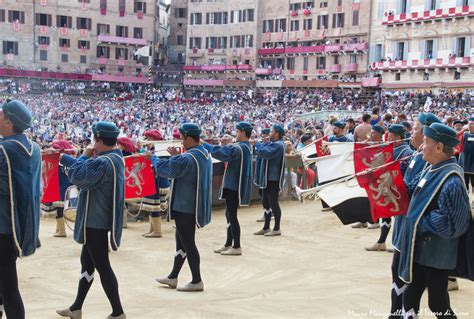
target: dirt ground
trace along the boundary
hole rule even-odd
[[[201,268],[205,289],[204,293],[184,293],[162,287],[155,282],[155,277],[169,274],[174,254],[174,231],[170,222],[163,225],[164,239],[145,239],[140,235],[148,229],[148,223],[129,223],[129,228],[124,231],[121,250],[111,255],[112,264],[118,278],[123,305],[128,318],[349,318],[382,318],[389,311],[391,282],[390,267],[392,254],[385,252],[365,252],[364,247],[375,242],[379,235],[379,230],[357,229],[342,225],[333,213],[321,212],[321,203],[310,201],[305,204],[287,201],[282,203],[282,237],[267,238],[252,235],[262,226],[254,221],[262,214],[260,205],[240,210],[239,214],[242,230],[243,257],[223,256],[213,253],[213,249],[220,247],[225,240],[225,220],[222,209],[214,210],[212,223],[197,233],[198,246],[201,256]],[[42,219],[40,235],[43,247],[34,255],[18,262],[21,289],[29,319],[43,319],[56,318],[55,309],[69,306],[74,299],[80,270],[79,257],[81,246],[73,242],[70,231],[68,238],[52,238],[55,225],[53,218]],[[110,307],[97,276],[83,308],[84,319],[104,318],[111,312]],[[452,306],[457,311],[460,318],[474,318],[474,283],[460,280],[460,290],[450,293]],[[179,279],[182,284],[190,280],[190,272],[186,263]],[[428,314],[426,296],[424,296],[422,318],[435,318]]]

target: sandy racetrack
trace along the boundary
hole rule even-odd
[[[254,221],[261,215],[261,207],[257,205],[239,211],[242,230],[243,257],[222,256],[213,253],[213,249],[221,246],[225,238],[225,220],[222,209],[214,210],[212,224],[197,233],[198,246],[201,256],[201,266],[205,289],[204,293],[183,293],[161,287],[155,283],[155,278],[170,273],[174,251],[174,231],[171,223],[163,223],[164,239],[146,239],[141,236],[148,228],[148,223],[129,223],[129,228],[124,230],[123,243],[120,251],[111,255],[113,267],[119,280],[121,297],[128,318],[352,318],[380,318],[389,310],[391,281],[390,268],[392,254],[384,252],[365,252],[364,247],[375,242],[379,235],[379,230],[357,229],[342,225],[333,213],[321,213],[321,203],[310,201],[305,204],[287,201],[282,204],[283,217],[282,224],[283,236],[273,238],[257,237],[252,234],[262,226]],[[40,235],[43,247],[34,255],[18,262],[21,288],[27,312],[27,318],[36,319],[59,318],[55,314],[55,309],[71,305],[75,295],[80,268],[79,257],[81,246],[73,242],[70,230],[68,238],[52,238],[55,225],[53,218],[42,219]],[[111,311],[97,275],[83,309],[85,319],[105,318]],[[450,293],[453,308],[457,310],[460,318],[474,318],[474,283],[460,280],[460,290]],[[190,280],[190,272],[186,263],[179,279],[182,284]],[[426,292],[422,304],[425,314],[421,318],[435,318],[427,313]]]

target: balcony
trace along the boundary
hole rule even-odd
[[[330,72],[333,73],[341,73],[342,68],[341,64],[335,64],[330,66]]]
[[[207,72],[224,72],[226,69],[226,65],[204,65],[201,67],[202,71]]]
[[[224,86],[224,80],[204,79],[184,79],[183,82],[184,85],[191,86]]]
[[[366,77],[362,79],[361,83],[362,87],[378,87],[380,86],[382,82],[382,78],[380,77],[375,77],[369,78],[371,77]]]
[[[270,49],[265,48],[263,49],[258,49],[257,51],[259,55],[280,55],[285,53],[285,48],[268,48]]]
[[[4,68],[0,68],[0,76],[17,77],[37,78],[50,79],[78,80],[82,80],[89,81],[92,79],[92,76],[88,74],[72,73],[50,72],[39,71],[25,70],[12,69]]]
[[[342,50],[342,45],[334,44],[336,45],[326,45],[324,48],[324,52],[329,53],[338,52]]]
[[[193,65],[185,65],[184,67],[183,65],[183,70],[186,71],[201,71],[202,67],[203,66]]]
[[[143,46],[147,45],[147,40],[145,39],[140,39],[130,38],[120,37],[105,35],[98,35],[97,39],[98,39],[99,42],[112,43],[123,44],[128,45],[139,46]]]
[[[352,44],[344,44],[342,49],[347,52],[347,51],[351,52],[352,51],[363,51],[368,49],[368,43],[356,43]]]
[[[224,86],[227,87],[255,87],[255,81],[251,80],[224,80]]]
[[[148,78],[146,77],[129,76],[121,75],[117,75],[97,74],[93,74],[92,76],[92,80],[95,81],[117,82],[124,83],[139,83],[144,84],[148,83]]]
[[[239,71],[250,71],[252,70],[252,66],[247,64],[241,64],[243,65],[239,65],[237,66]]]
[[[391,70],[422,69],[430,68],[434,69],[441,68],[452,68],[469,67],[474,65],[474,60],[469,57],[460,57],[456,58],[443,58],[420,60],[396,61],[374,62],[371,66],[372,70],[378,70],[382,71]]]
[[[356,63],[350,63],[352,64],[348,64],[347,67],[346,72],[357,72],[358,68],[358,64]]]
[[[416,22],[429,21],[454,18],[468,16],[474,16],[474,6],[464,6],[460,7],[456,7],[419,12],[405,13],[397,15],[388,15],[382,20],[382,25],[390,26],[403,24]]]
[[[100,65],[105,65],[107,63],[107,59],[103,57],[100,57],[98,60]]]
[[[270,68],[258,68],[255,70],[255,74],[258,75],[271,75],[273,74],[273,70]]]
[[[302,46],[300,47],[288,47],[285,49],[285,53],[288,54],[300,54],[317,53],[321,53],[325,52],[325,47],[323,46]]]

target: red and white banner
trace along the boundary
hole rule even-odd
[[[457,133],[457,139],[458,139],[460,143],[456,146],[454,148],[454,155],[458,155],[462,153],[464,149],[464,143],[465,131],[462,131]]]
[[[400,161],[396,161],[377,168],[357,177],[360,186],[363,186],[367,193],[370,203],[372,219],[375,223],[380,218],[388,218],[394,216],[407,214],[409,202],[409,196],[403,180],[403,175],[400,166]]]
[[[60,153],[54,154],[42,154],[42,183],[43,187],[42,192],[42,203],[50,203],[55,202],[60,200],[59,171],[59,161]]]
[[[150,159],[149,159],[144,156],[130,156],[125,158],[125,199],[139,198],[156,194],[156,190],[154,173]]]

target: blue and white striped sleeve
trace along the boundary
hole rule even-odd
[[[471,221],[471,211],[469,203],[469,199],[463,181],[456,175],[451,175],[445,182],[440,191],[439,197],[437,202],[438,208],[430,212],[426,212],[420,221],[418,228],[423,232],[430,232],[442,238],[447,239],[460,237],[462,235],[467,231]]]
[[[187,156],[183,155],[172,156],[172,157],[168,159],[161,159],[156,156],[152,156],[152,163],[155,171],[159,176],[171,179],[174,179],[182,177],[190,173],[193,168],[195,164],[193,160]]]
[[[269,142],[265,143],[257,143],[256,148],[258,155],[258,157],[266,159],[276,158],[279,154],[279,149],[281,148],[281,144],[279,143],[272,142]]]
[[[235,159],[240,155],[240,151],[237,146],[233,145],[228,145],[224,146],[213,146],[211,151],[210,149],[211,155],[212,157],[219,160],[223,162],[228,162]]]
[[[68,167],[68,176],[71,183],[77,186],[81,189],[88,190],[99,188],[106,180],[106,178],[113,175],[113,170],[107,159],[101,158],[87,158],[82,156],[78,159],[76,159],[67,155],[63,155],[61,161],[64,166]]]

